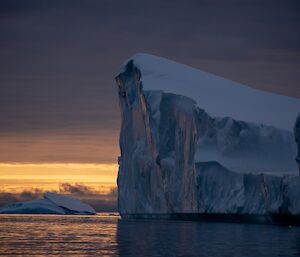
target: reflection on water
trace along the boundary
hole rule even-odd
[[[41,256],[58,255],[62,256],[65,255],[75,256],[86,255],[98,256],[107,255],[117,255],[117,244],[115,238],[117,226],[117,221],[118,217],[86,216],[70,216],[48,215],[0,215],[0,255],[19,255],[30,256],[37,255]]]
[[[118,246],[120,255],[149,256],[247,256],[300,256],[300,228],[291,228],[266,225],[246,224],[212,223],[169,221],[126,221],[118,220],[117,238]]]
[[[77,256],[178,256],[295,256],[300,256],[300,227],[283,227],[263,225],[211,223],[176,221],[163,221],[121,220],[117,217],[105,215],[87,216],[27,215],[0,215],[0,255],[47,256],[64,255]]]

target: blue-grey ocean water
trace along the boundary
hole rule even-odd
[[[245,257],[250,256],[256,257],[263,256],[269,257],[273,256],[300,256],[300,227],[284,227],[268,225],[242,224],[194,222],[183,221],[143,220],[121,220],[119,216],[113,216],[106,214],[99,214],[95,216],[69,216],[47,215],[0,215],[0,256],[7,256],[137,256],[205,256],[209,257],[220,256],[241,256]]]

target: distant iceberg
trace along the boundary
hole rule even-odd
[[[25,202],[21,202],[7,205],[1,208],[0,209],[0,214],[88,214],[92,215],[97,213],[90,205],[83,203],[77,199],[60,195],[55,193],[50,192],[46,192],[43,199],[39,199]]]
[[[300,179],[296,158],[299,159],[299,119],[295,126],[300,107],[300,100],[259,90],[159,57],[146,54],[136,54],[122,65],[116,78],[118,86],[119,100],[122,117],[118,181],[118,205],[120,214],[124,217],[157,217],[157,215],[183,217],[206,214],[217,215],[249,215],[269,217],[297,216],[300,223]]]

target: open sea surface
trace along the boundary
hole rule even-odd
[[[160,256],[205,256],[209,257],[224,256],[233,257],[237,256],[246,257],[251,256],[255,257],[264,256],[268,257],[281,256],[300,256],[300,227],[284,227],[268,225],[242,224],[218,223],[208,223],[191,221],[141,220],[122,220],[117,214],[99,214],[95,216],[70,216],[48,215],[0,215],[0,256],[147,256],[151,257]]]

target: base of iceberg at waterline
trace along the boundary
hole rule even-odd
[[[188,221],[219,222],[242,223],[265,224],[279,225],[286,226],[300,226],[300,215],[277,214],[263,215],[239,214],[224,214],[202,213],[181,213],[159,214],[150,214],[147,213],[143,214],[121,214],[122,219],[143,219],[166,220],[179,220]]]

